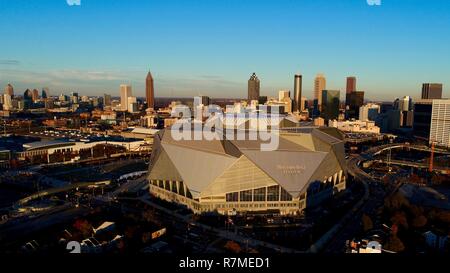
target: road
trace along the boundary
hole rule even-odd
[[[383,205],[385,194],[376,186],[379,182],[359,168],[359,164],[364,160],[363,156],[356,156],[349,159],[347,163],[349,173],[353,176],[355,180],[363,183],[365,190],[365,194],[360,203],[355,206],[354,210],[350,212],[351,216],[347,220],[340,228],[339,230],[325,247],[324,246],[323,252],[328,253],[342,253],[345,251],[346,241],[353,238],[357,233],[361,231],[361,219],[363,214],[372,214],[375,210]]]
[[[109,184],[112,181],[108,180],[104,180],[106,181],[88,182],[83,182],[71,184],[63,187],[58,188],[54,188],[38,192],[20,200],[16,203],[19,205],[23,205],[33,200],[34,200],[48,196],[70,191],[79,188],[86,188],[92,186],[100,186]]]
[[[390,160],[389,162],[386,160],[376,160],[376,162],[379,162],[394,165],[402,166],[411,167],[419,169],[428,169],[429,167],[429,163],[417,162],[406,161],[398,160]],[[448,173],[450,173],[450,168],[448,167],[433,166],[433,170],[437,172]]]
[[[24,219],[22,219],[18,222],[2,225],[0,228],[0,243],[1,247],[6,247],[12,244],[14,244],[21,240],[27,236],[45,229],[60,223],[65,223],[79,216],[86,215],[90,212],[90,208],[80,206],[77,208],[69,205],[65,205],[54,209],[50,212],[47,212]]]
[[[137,199],[130,199],[133,200],[137,200],[142,202],[160,211],[164,212],[165,215],[169,215],[182,221],[187,224],[191,224],[202,229],[214,232],[221,238],[237,242],[243,245],[248,245],[254,247],[261,247],[273,249],[274,251],[282,253],[303,253],[299,251],[281,246],[250,238],[245,237],[230,231],[225,230],[211,227],[197,222],[195,222],[191,219],[191,215],[181,215],[173,211],[163,207],[153,202],[147,197],[142,197]]]
[[[364,152],[365,155],[369,155],[372,156],[377,155],[387,150],[392,149],[406,148],[408,149],[426,152],[431,152],[431,148],[427,146],[421,145],[413,145],[405,143],[397,143],[393,144],[389,144],[380,146],[373,147]],[[435,153],[438,154],[450,155],[450,151],[443,149],[435,148]]]
[[[362,231],[361,220],[363,214],[371,216],[373,220],[376,215],[379,208],[383,207],[386,196],[390,195],[399,189],[401,182],[396,183],[390,187],[385,188],[380,181],[374,178],[361,169],[360,164],[365,161],[372,160],[374,155],[386,150],[400,147],[416,149],[417,150],[429,150],[429,148],[424,146],[412,146],[405,144],[391,144],[371,148],[365,152],[358,156],[354,156],[347,161],[349,174],[353,176],[355,180],[364,184],[366,189],[366,197],[362,200],[363,204],[357,210],[353,211],[353,215],[333,238],[327,246],[324,251],[328,253],[344,253],[346,241],[354,238],[358,233]]]

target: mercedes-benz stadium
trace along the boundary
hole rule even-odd
[[[346,167],[343,138],[339,131],[328,128],[297,128],[279,131],[279,147],[273,151],[262,151],[260,147],[263,140],[230,140],[224,137],[218,140],[175,140],[170,129],[160,131],[155,137],[153,151],[149,169],[149,188],[151,195],[164,200],[184,205],[197,214],[208,212],[216,212],[227,215],[245,212],[276,212],[282,214],[295,214],[302,213],[306,207],[314,206],[346,188]]]

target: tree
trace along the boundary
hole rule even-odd
[[[124,236],[125,234],[125,238],[129,239],[133,239],[135,236],[137,232],[138,227],[134,226],[127,226],[125,229]]]
[[[405,247],[402,241],[395,235],[391,235],[387,241],[384,247],[387,250],[395,252],[401,252],[405,250]]]
[[[385,206],[390,209],[397,210],[403,207],[409,207],[410,205],[409,201],[401,194],[400,193],[396,193],[396,194],[389,197],[385,199]]]
[[[410,177],[410,182],[414,184],[420,185],[424,184],[424,179],[420,177],[416,174],[412,174]]]
[[[447,223],[447,224],[450,223],[450,212],[444,211],[439,211],[436,215],[437,220],[438,220],[442,222]]]
[[[412,221],[412,226],[415,228],[420,228],[425,227],[428,221],[426,217],[422,215],[421,215],[414,217],[414,219]]]
[[[413,205],[411,205],[408,209],[408,215],[410,216],[411,222],[410,220],[411,225],[415,228],[420,228],[424,227],[427,223],[428,221],[427,217],[424,216],[424,209],[421,207]]]
[[[363,214],[362,218],[362,222],[364,231],[365,232],[369,231],[373,229],[373,223],[372,219],[368,216],[369,215]]]
[[[83,235],[83,237],[89,237],[91,236],[93,231],[93,227],[88,221],[83,219],[78,219],[80,220],[76,220],[73,226],[73,227]]]
[[[233,241],[228,241],[225,246],[225,250],[226,249],[234,253],[238,254],[242,252],[242,250],[241,246],[237,243]]]
[[[156,217],[154,215],[153,211],[149,209],[143,211],[142,216],[143,220],[147,221],[148,222],[153,222],[153,221]]]
[[[409,225],[408,226],[408,221],[406,215],[403,211],[397,211],[391,218],[391,222],[396,225],[399,226],[403,227],[404,229],[408,229]]]

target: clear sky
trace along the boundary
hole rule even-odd
[[[305,95],[311,99],[314,76],[321,71],[326,75],[329,89],[345,89],[345,76],[358,76],[358,89],[365,90],[369,99],[389,101],[404,95],[420,96],[422,82],[444,82],[445,95],[450,98],[450,0],[382,0],[382,6],[369,6],[365,0],[157,0],[81,0],[81,6],[69,6],[65,0],[0,0],[0,88],[10,82],[14,85],[17,93],[29,88],[49,87],[53,95],[75,91],[85,95],[118,94],[120,83],[132,83],[134,95],[143,96],[146,72],[150,69],[155,77],[156,96],[192,96],[201,94],[213,97],[247,97],[247,81],[253,72],[257,72],[262,84],[262,95],[275,95],[279,89],[293,89],[294,73],[303,73]]]

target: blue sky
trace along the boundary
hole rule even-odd
[[[74,91],[89,95],[108,93],[118,95],[120,83],[132,83],[135,96],[144,95],[144,79],[149,68],[154,75],[157,96],[192,96],[200,94],[215,97],[246,97],[247,81],[253,71],[261,78],[263,95],[275,95],[279,89],[292,89],[294,73],[303,73],[305,95],[311,99],[314,76],[321,71],[326,75],[329,89],[345,89],[345,76],[358,76],[358,89],[365,90],[370,100],[391,100],[404,95],[419,96],[422,82],[444,82],[445,96],[450,96],[450,0],[382,0],[382,6],[370,6],[363,0],[154,0],[81,0],[81,6],[68,6],[65,0],[0,0],[0,87],[11,82],[19,93],[28,88],[50,87],[52,95]]]

